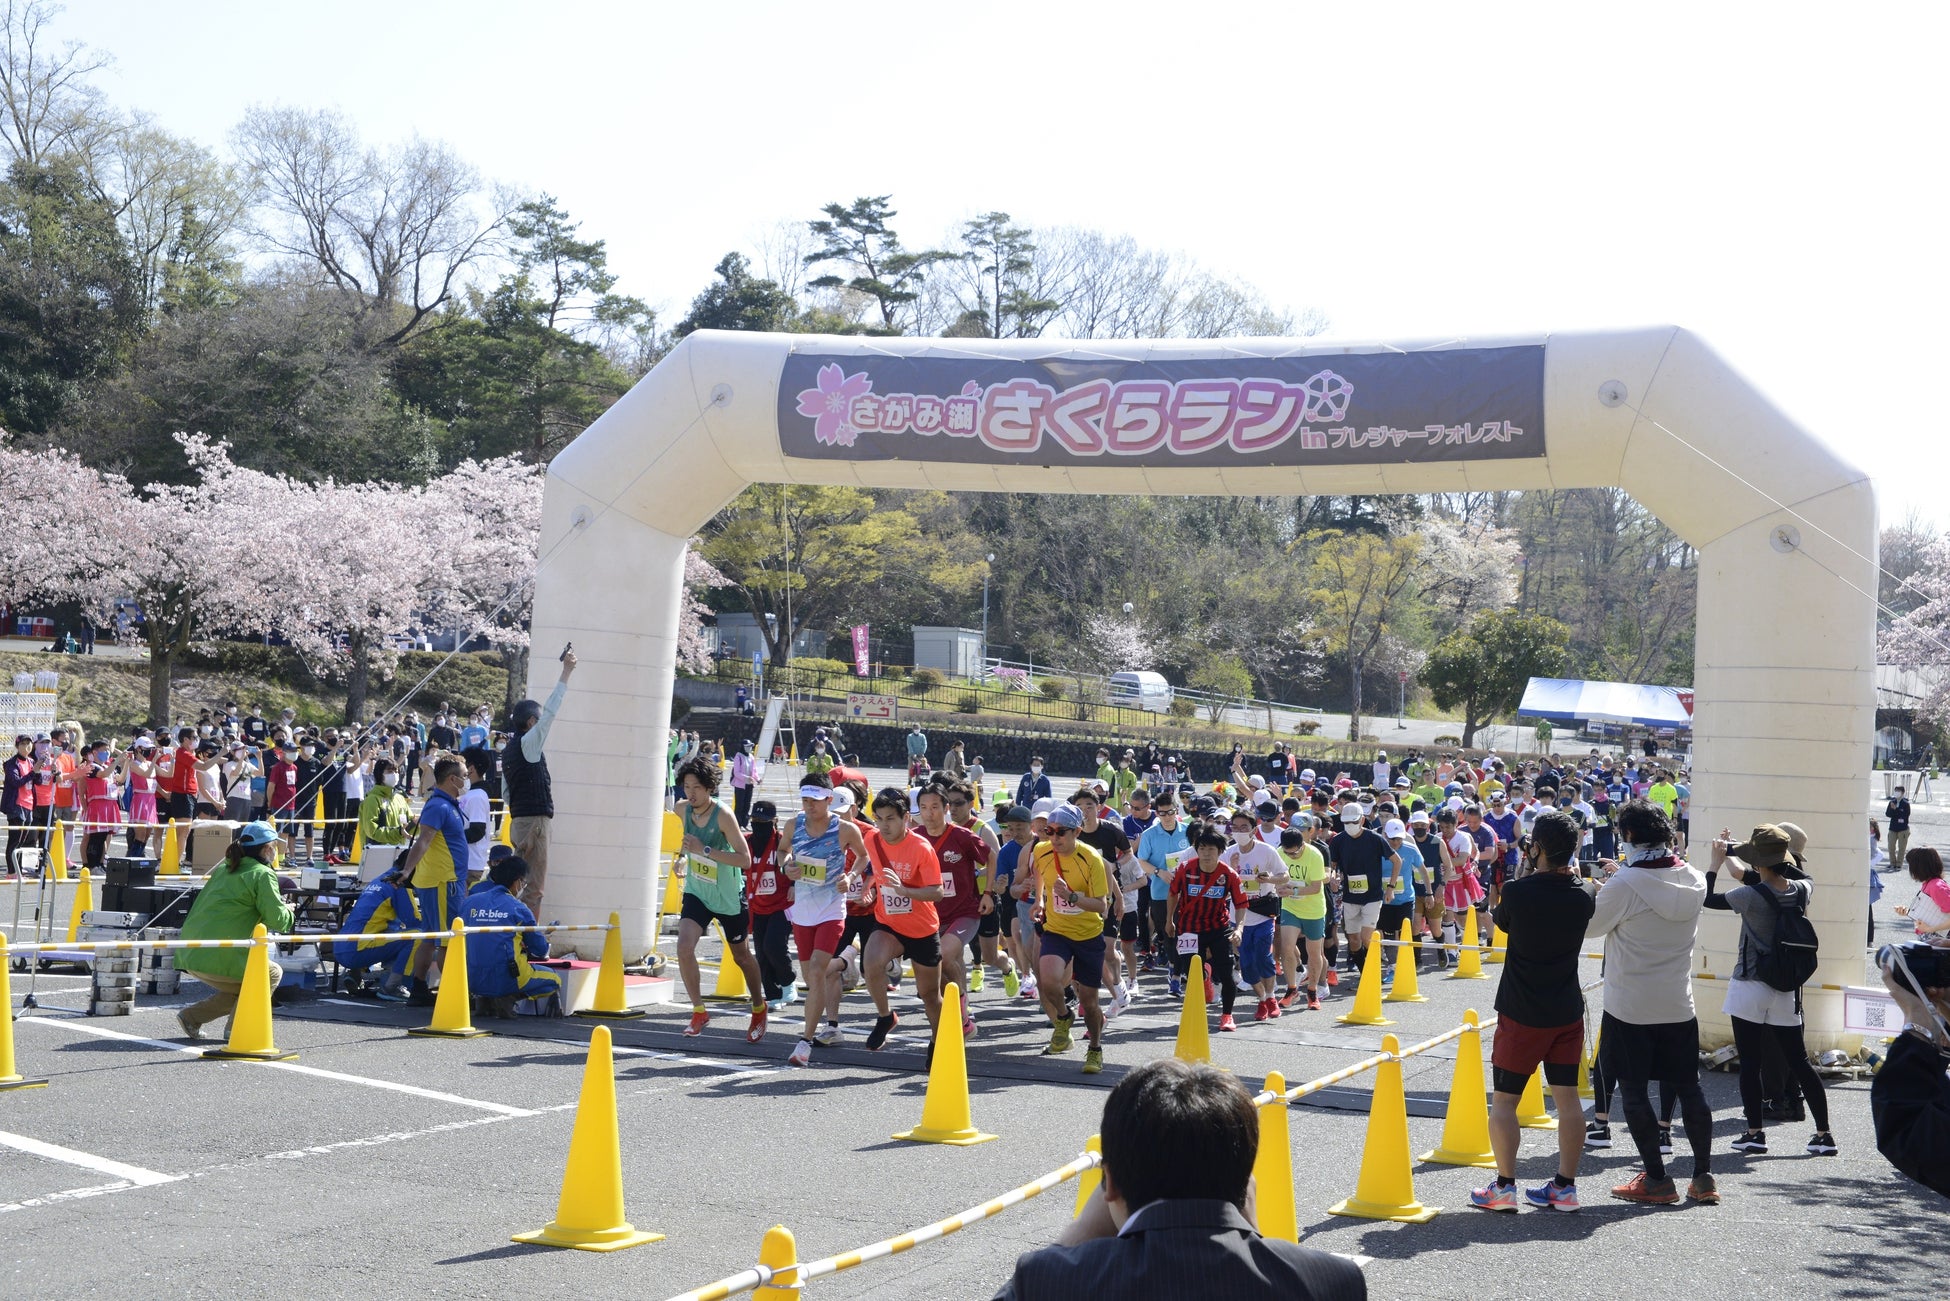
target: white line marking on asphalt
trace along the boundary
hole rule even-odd
[[[118,1182],[110,1184],[86,1187],[48,1194],[14,1203],[0,1204],[0,1214],[120,1192],[134,1190],[136,1185],[126,1182]]]
[[[282,1070],[472,1107],[511,1117],[523,1117],[540,1114],[533,1110],[474,1099],[411,1085],[326,1070],[293,1062],[255,1062],[251,1066]],[[139,1043],[179,1053],[200,1056],[202,1049],[71,1021],[56,1021],[48,1018],[22,1017],[16,1024],[43,1023],[102,1037]]]
[[[137,1186],[149,1186],[176,1181],[183,1176],[164,1174],[92,1154],[5,1131],[0,1131],[0,1145],[50,1160],[80,1167]]]

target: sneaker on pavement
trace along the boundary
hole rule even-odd
[[[1017,997],[1021,991],[1022,983],[1019,975],[1015,968],[1011,967],[1004,975],[1004,988],[1005,996],[1012,998]]]
[[[1282,1014],[1280,1002],[1277,998],[1269,998],[1267,1001],[1270,1019],[1278,1019]]]
[[[1131,1000],[1131,993],[1128,985],[1120,984],[1112,1000],[1106,1015],[1112,1017],[1119,1015],[1129,1007]]]
[[[1237,1028],[1233,1015],[1227,1014],[1222,1014],[1219,1023],[1219,1030],[1223,1032],[1235,1032]]]
[[[1204,980],[1204,995],[1206,1004],[1209,1005],[1217,1001],[1217,992],[1211,979],[1208,975]]]
[[[1086,1052],[1081,1073],[1094,1075],[1100,1073],[1103,1067],[1103,1049],[1093,1043]]]
[[[1175,975],[1169,979],[1168,986],[1169,996],[1173,999],[1179,999],[1183,997],[1184,989],[1184,982]]]
[[[751,1018],[747,1032],[747,1041],[756,1045],[764,1038],[767,1026],[768,1016],[767,1007],[763,1004],[751,1008]]]
[[[1068,1051],[1072,1046],[1072,1022],[1063,1019],[1054,1025],[1050,1041],[1040,1055],[1059,1055]]]
[[[781,998],[767,1001],[766,1006],[768,1012],[781,1013],[787,1010],[791,1004],[791,999],[782,997]]]
[[[1260,999],[1256,1006],[1254,1017],[1256,1022],[1263,1022],[1269,1020],[1272,1014],[1269,1009],[1269,1004],[1272,1000]]]
[[[1710,1173],[1702,1173],[1694,1176],[1689,1185],[1686,1194],[1689,1199],[1708,1205],[1717,1205],[1721,1200],[1716,1181]]]
[[[1524,1195],[1529,1204],[1537,1207],[1566,1212],[1574,1212],[1580,1209],[1575,1185],[1561,1186],[1554,1180],[1549,1180],[1539,1187],[1526,1189]]]
[[[407,990],[400,986],[389,984],[383,981],[374,989],[374,995],[378,1000],[393,1003],[405,1003],[409,996]]]
[[[683,1032],[686,1037],[695,1037],[701,1035],[711,1017],[709,1011],[703,1008],[694,1008],[687,1026]]]
[[[1838,1154],[1838,1148],[1831,1134],[1825,1130],[1813,1134],[1806,1147],[1808,1154],[1833,1156]]]
[[[1506,1184],[1494,1180],[1486,1187],[1472,1190],[1469,1195],[1470,1205],[1483,1210],[1514,1213],[1518,1211],[1517,1188],[1514,1182]]]
[[[898,1022],[898,1013],[877,1017],[866,1041],[866,1047],[871,1051],[878,1051],[883,1047],[889,1034]]]
[[[804,1067],[810,1065],[812,1043],[801,1037],[795,1044],[788,1058],[788,1064],[795,1067]]]
[[[970,994],[982,991],[985,986],[985,968],[977,963],[968,973],[968,990]]]
[[[1587,1122],[1585,1131],[1584,1146],[1591,1149],[1609,1149],[1612,1145],[1611,1131],[1608,1122],[1593,1120]]]
[[[1039,999],[1039,990],[1034,980],[1022,983],[1019,996],[1024,1000],[1035,1001]]]
[[[965,1040],[975,1037],[976,1030],[972,1015],[964,1014],[962,1025],[962,1032]]]
[[[1731,1142],[1734,1150],[1751,1154],[1765,1154],[1768,1150],[1765,1132],[1761,1130],[1748,1130]]]
[[[1332,987],[1338,987],[1340,980],[1339,972],[1333,968],[1329,968],[1326,973],[1326,983]]]
[[[179,1009],[176,1015],[177,1020],[184,1036],[192,1040],[201,1040],[203,1036],[203,1027],[188,1020],[185,1010]]]
[[[1677,1204],[1681,1199],[1674,1181],[1669,1178],[1657,1181],[1650,1179],[1644,1171],[1639,1171],[1627,1183],[1614,1187],[1611,1191],[1612,1197],[1643,1204],[1668,1205]]]
[[[839,1025],[836,1021],[826,1021],[815,1031],[814,1042],[821,1046],[831,1046],[841,1042],[842,1037]]]
[[[1304,992],[1297,987],[1290,987],[1280,1000],[1280,1004],[1283,1008],[1292,1009],[1299,1005],[1305,997]]]
[[[1661,1155],[1671,1155],[1673,1151],[1672,1131],[1670,1126],[1660,1126],[1658,1133],[1658,1144]]]
[[[1321,1010],[1321,1001],[1318,995],[1317,991],[1310,991],[1307,998],[1307,1010],[1312,1011],[1317,1011]]]

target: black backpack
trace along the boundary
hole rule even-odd
[[[1775,925],[1770,949],[1756,955],[1752,974],[1771,987],[1782,992],[1798,991],[1815,973],[1818,962],[1818,937],[1802,903],[1784,904],[1767,885],[1756,882],[1751,888],[1773,908]]]

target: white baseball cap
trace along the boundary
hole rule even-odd
[[[1266,780],[1263,776],[1257,775],[1252,775],[1249,780],[1249,786],[1256,790],[1263,788],[1266,784]]]
[[[1360,805],[1353,803],[1348,803],[1341,808],[1340,815],[1340,820],[1344,823],[1360,822],[1364,816]]]
[[[1032,820],[1036,818],[1046,818],[1057,806],[1058,802],[1052,797],[1044,797],[1036,801],[1031,808]]]
[[[1407,833],[1405,825],[1398,819],[1390,819],[1384,825],[1382,830],[1385,838],[1400,838],[1405,837]]]
[[[1430,815],[1426,810],[1418,809],[1410,814],[1408,821],[1411,825],[1418,824],[1426,825],[1430,823]]]

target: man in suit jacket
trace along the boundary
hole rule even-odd
[[[1116,1086],[1107,1100],[1102,1120],[1103,1177],[1099,1188],[1056,1246],[1022,1255],[995,1301],[1112,1301],[1197,1296],[1203,1301],[1366,1301],[1366,1280],[1357,1265],[1331,1254],[1260,1236],[1253,1224],[1252,1172],[1258,1140],[1258,1118],[1251,1097],[1230,1073],[1168,1057],[1138,1067]]]

